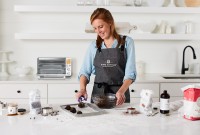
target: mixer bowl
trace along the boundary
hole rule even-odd
[[[116,98],[115,94],[109,93],[104,94],[106,95],[97,94],[93,96],[92,95],[92,100],[94,103],[95,104],[100,108],[105,109],[110,109],[115,107],[116,105],[117,98]]]

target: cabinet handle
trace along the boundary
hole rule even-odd
[[[79,90],[75,90],[75,93],[79,92],[77,91]]]
[[[21,91],[19,90],[17,90],[17,93],[21,93]]]
[[[132,88],[131,92],[135,92],[134,88],[133,90]]]

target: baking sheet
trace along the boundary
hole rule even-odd
[[[76,117],[80,117],[91,116],[98,115],[106,113],[105,110],[101,109],[97,106],[94,104],[89,103],[85,103],[85,107],[83,108],[78,107],[78,104],[80,103],[75,103],[77,104],[68,104],[59,106],[63,109],[61,110],[63,110],[68,113]],[[73,113],[68,110],[67,110],[64,108],[68,105],[70,105],[72,107],[76,108],[76,112],[79,111],[83,112],[82,113],[82,114]]]

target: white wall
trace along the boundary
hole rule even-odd
[[[31,33],[38,32],[47,32],[51,33],[58,32],[84,32],[84,27],[86,22],[89,22],[90,13],[44,13],[22,13],[14,12],[14,4],[56,4],[75,5],[77,0],[0,0],[0,50],[11,50],[13,53],[9,55],[11,60],[15,60],[16,62],[9,65],[9,70],[10,74],[15,74],[14,68],[17,66],[28,65],[32,66],[34,69],[33,73],[35,74],[36,72],[37,57],[43,57],[64,56],[73,58],[73,73],[76,74],[78,73],[86,50],[91,41],[89,40],[22,40],[14,39],[14,34],[21,32]],[[188,49],[186,52],[186,64],[190,64],[194,62],[200,62],[200,41],[140,41],[135,41],[136,55],[136,61],[143,60],[146,64],[146,73],[180,73],[182,60],[182,54],[183,48],[187,45],[192,45],[195,49],[197,56],[198,60],[193,60],[191,50]],[[163,20],[167,20],[173,27],[176,23],[187,20],[192,20],[199,24],[200,20],[199,14],[153,14],[121,14],[113,13],[115,20],[119,22],[123,22],[127,21],[131,23],[144,21],[148,21],[155,20],[158,24]]]

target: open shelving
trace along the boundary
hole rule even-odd
[[[111,12],[116,13],[122,13],[151,14],[149,13],[156,14],[200,14],[200,8],[196,7],[143,7],[123,6],[103,6],[110,10]],[[57,5],[14,5],[14,11],[20,13],[41,13],[39,12],[46,13],[77,13],[90,13],[100,6],[77,6]],[[96,34],[92,33],[45,33],[40,32],[36,33],[15,33],[15,39],[28,40],[37,40],[41,39],[43,40],[47,39],[56,40],[89,40],[96,39]],[[196,34],[152,34],[143,33],[139,34],[124,34],[131,37],[135,40],[200,40],[200,33]]]

